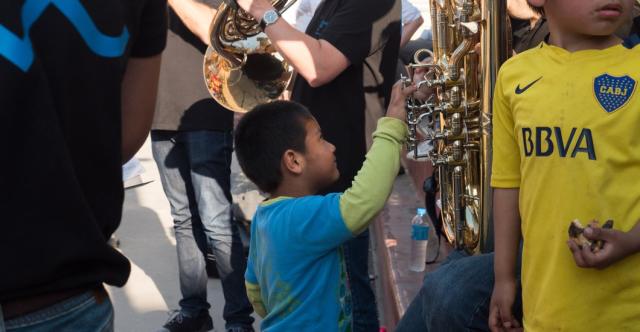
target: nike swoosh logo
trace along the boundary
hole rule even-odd
[[[532,82],[521,89],[519,83],[515,90],[515,93],[518,94],[518,95],[523,93],[536,83],[541,79],[542,79],[542,76]]]

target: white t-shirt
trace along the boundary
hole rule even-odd
[[[304,32],[314,15],[315,11],[321,2],[323,0],[300,0],[296,12],[295,27],[300,31]],[[419,18],[421,14],[417,7],[407,0],[402,0],[402,25],[406,24]]]
[[[301,0],[298,7],[296,12],[296,16],[295,27],[304,33],[306,29],[311,20],[312,19],[317,8],[322,1],[323,0]]]
[[[421,15],[420,11],[413,4],[407,0],[402,0],[402,23],[403,25],[415,20],[419,18]]]

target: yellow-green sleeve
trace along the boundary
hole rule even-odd
[[[260,286],[256,284],[253,284],[249,282],[245,281],[247,293],[249,300],[253,307],[255,312],[262,317],[266,316],[267,312],[261,297],[261,293]]]
[[[394,118],[384,117],[378,121],[377,129],[373,135],[373,143],[367,155],[363,166],[356,176],[350,188],[340,197],[340,211],[347,227],[354,235],[362,232],[367,228],[372,218],[383,208],[390,193],[400,166],[400,152],[408,132],[406,124],[402,121]]]

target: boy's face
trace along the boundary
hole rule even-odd
[[[544,6],[545,13],[549,18],[554,20],[554,24],[563,30],[569,33],[588,36],[611,36],[622,25],[626,23],[630,18],[633,6],[633,0],[529,0],[529,3],[535,6]]]
[[[334,154],[335,150],[335,146],[324,139],[319,126],[315,119],[308,119],[305,124],[306,134],[305,143],[306,151],[304,155],[305,161],[304,174],[317,190],[325,188],[335,182],[339,177],[339,172],[337,168],[336,159]]]

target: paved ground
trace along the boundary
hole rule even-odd
[[[119,332],[154,331],[165,322],[169,310],[178,308],[177,304],[180,298],[175,243],[169,205],[163,193],[156,167],[151,155],[149,141],[136,156],[146,170],[144,177],[155,181],[126,191],[122,223],[116,234],[120,241],[120,249],[132,262],[132,272],[128,284],[121,289],[109,288],[116,312],[115,330]],[[393,330],[393,326],[417,291],[421,283],[423,273],[409,272],[407,268],[409,257],[409,222],[415,213],[415,208],[422,205],[420,197],[416,195],[415,185],[408,175],[398,176],[387,206],[376,222],[372,235],[379,243],[372,244],[372,275],[376,276],[376,287],[381,323]],[[258,193],[234,164],[232,177],[234,201],[248,218],[252,216],[255,206],[261,199]],[[219,332],[224,325],[221,314],[224,303],[220,281],[210,278],[208,286],[209,299],[212,306],[210,313]],[[407,163],[417,185],[423,176],[418,171],[424,168],[423,163]],[[430,254],[436,252],[435,243],[430,243]],[[255,325],[256,331],[259,326],[258,320]],[[440,258],[446,257],[446,251]]]
[[[148,141],[137,156],[146,170],[145,177],[156,180],[152,182],[136,188],[126,190],[126,195],[122,223],[116,234],[120,241],[120,249],[131,261],[132,271],[129,281],[124,288],[109,288],[115,309],[115,330],[119,332],[129,332],[154,331],[165,322],[169,310],[178,308],[178,302],[180,298],[175,240],[168,202],[163,194],[156,167],[151,155]],[[218,279],[210,279],[208,285],[208,297],[212,306],[210,312],[219,331],[223,330],[222,308],[224,304],[221,285]],[[237,187],[247,189],[247,184],[240,183]],[[233,178],[237,181],[243,180],[237,175]],[[256,322],[255,329],[260,326]]]

